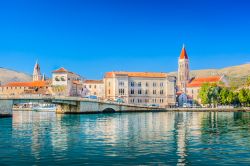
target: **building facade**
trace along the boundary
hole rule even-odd
[[[85,92],[84,96],[96,96],[97,98],[102,100],[105,99],[104,81],[102,80],[84,80],[83,85],[84,88],[86,93]]]
[[[15,95],[32,94],[50,95],[52,95],[52,90],[50,85],[51,85],[49,81],[34,81],[32,82],[11,82],[6,84],[2,86],[0,86],[0,95]]]
[[[52,83],[54,95],[74,96],[80,96],[83,90],[82,82],[82,78],[79,75],[69,71],[64,68],[61,68],[52,72]]]
[[[217,83],[215,84],[223,86],[227,86],[229,85],[228,81],[224,75],[220,76],[215,76],[205,77],[195,78],[191,79],[188,85],[187,86],[187,94],[194,100],[200,103],[199,92],[202,85],[206,83]]]
[[[126,103],[130,104],[153,105],[157,105],[165,107],[168,106],[172,106],[176,104],[176,92],[175,88],[176,84],[176,77],[172,76],[169,76],[165,73],[138,72],[107,72],[104,79],[105,91],[105,98],[111,100],[122,99]]]

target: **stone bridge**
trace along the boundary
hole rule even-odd
[[[11,116],[12,114],[12,109],[14,104],[26,103],[31,102],[43,102],[52,103],[57,105],[56,113],[74,114],[87,113],[94,113],[115,112],[141,111],[163,110],[165,108],[151,107],[150,106],[134,105],[121,103],[111,102],[107,102],[89,99],[78,97],[73,97],[53,96],[31,95],[23,95],[19,96],[0,96],[0,116]]]

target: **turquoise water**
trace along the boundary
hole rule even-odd
[[[0,119],[0,165],[107,165],[212,165],[250,165],[250,113],[165,113],[161,112],[149,113],[129,113],[78,115],[57,115],[53,113],[23,112],[14,112],[13,118],[6,118]]]

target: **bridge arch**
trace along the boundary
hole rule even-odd
[[[115,109],[111,108],[107,107],[109,108],[106,108],[101,112],[106,113],[112,113],[116,112]]]

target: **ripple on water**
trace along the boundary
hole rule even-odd
[[[197,113],[186,112],[178,113],[139,113],[107,114],[85,115],[56,115],[52,113],[26,112],[14,112],[13,118],[0,119],[0,164],[7,163],[10,165],[53,165],[57,164],[66,165],[80,165],[85,164],[112,165],[156,165],[191,165],[238,164],[247,165],[250,161],[250,113]]]

